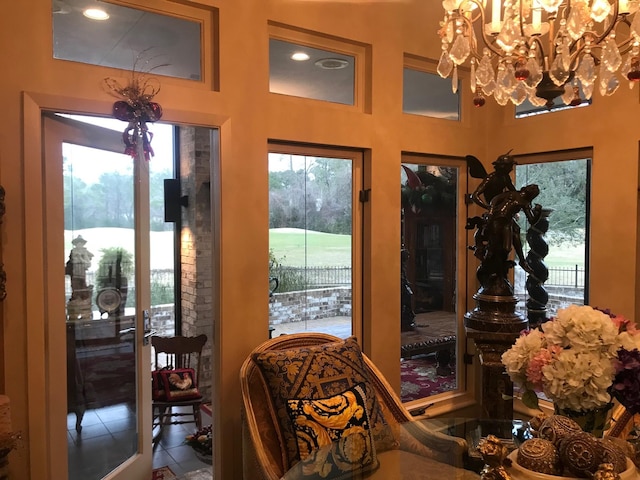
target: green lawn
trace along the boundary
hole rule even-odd
[[[351,266],[351,236],[326,233],[287,228],[270,229],[269,245],[277,260],[284,265],[291,266]]]
[[[286,228],[270,230],[270,246],[276,257],[282,264],[290,266],[351,266],[351,237],[347,235],[340,235]],[[547,267],[572,267],[576,265],[583,266],[585,262],[584,245],[573,245],[568,242],[556,245],[549,245],[549,253],[544,260]]]
[[[549,245],[549,252],[544,260],[546,267],[573,267],[576,265],[583,267],[585,263],[585,259],[584,244],[574,245],[567,243],[556,245]],[[525,248],[525,256],[527,252]]]

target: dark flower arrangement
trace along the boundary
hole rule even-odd
[[[617,360],[615,363],[616,372],[612,386],[612,395],[632,414],[640,413],[640,352],[638,349],[628,350],[621,348],[618,352]]]
[[[208,456],[212,455],[212,426],[208,425],[203,427],[192,434],[185,436],[185,443],[201,454]]]

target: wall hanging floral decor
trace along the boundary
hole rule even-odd
[[[141,57],[135,63],[128,82],[124,85],[114,78],[107,78],[103,80],[105,88],[109,93],[122,100],[114,102],[112,113],[115,118],[129,123],[123,133],[123,139],[125,146],[125,153],[135,158],[141,141],[144,158],[148,161],[154,154],[151,144],[153,133],[148,130],[147,123],[159,120],[162,116],[162,108],[160,104],[152,101],[160,90],[160,84],[158,78],[147,76],[152,69],[145,72],[136,70],[137,64]],[[152,68],[157,68],[164,65],[158,65]]]

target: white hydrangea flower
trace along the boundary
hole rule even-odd
[[[544,384],[544,394],[553,399],[558,407],[563,409],[584,410],[592,409],[604,405],[610,401],[608,390],[613,381],[614,369],[611,361],[604,355],[592,352],[584,352],[571,349],[567,349],[559,353],[554,362],[541,368],[545,379]]]
[[[640,334],[633,334],[627,331],[624,331],[618,335],[618,342],[617,349],[623,348],[629,351],[636,349],[640,350]]]
[[[545,346],[544,334],[540,331],[536,329],[517,338],[515,343],[510,349],[503,353],[502,358],[502,362],[505,366],[508,374],[513,382],[522,385],[526,384],[526,370],[530,360],[534,356]]]
[[[549,343],[582,351],[600,351],[605,352],[612,358],[617,350],[618,327],[612,321],[608,315],[589,306],[572,305],[564,309],[559,310],[556,318],[552,321],[543,324],[542,328]]]

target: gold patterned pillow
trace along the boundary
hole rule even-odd
[[[378,464],[366,406],[366,397],[362,383],[344,392],[324,399],[291,399],[287,401],[287,408],[296,437],[301,465],[301,471],[305,479],[309,480],[330,478],[334,479],[351,478],[355,471],[364,473],[377,468]]]
[[[376,450],[380,452],[397,444],[384,418],[366,367],[360,347],[355,337],[350,337],[345,340],[317,345],[255,353],[252,358],[261,369],[269,390],[279,423],[287,454],[288,468],[292,467],[299,459],[297,440],[287,410],[287,399],[320,399],[343,393],[358,384],[363,384],[369,421],[375,442]]]

